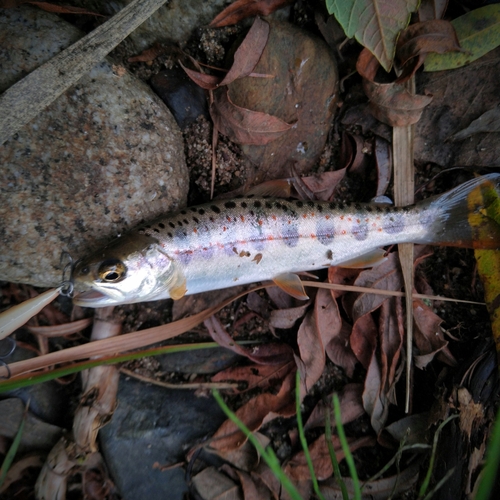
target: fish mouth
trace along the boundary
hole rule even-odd
[[[76,294],[73,298],[73,304],[84,307],[95,308],[110,306],[114,305],[118,305],[120,302],[113,298],[98,291],[94,290],[90,290]]]

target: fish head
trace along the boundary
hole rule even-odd
[[[185,295],[185,282],[176,263],[166,252],[159,241],[152,237],[136,234],[132,234],[118,238],[102,249],[76,263],[72,272],[72,278],[75,290],[86,290],[75,295],[73,302],[77,305],[87,307],[101,307],[139,302]]]

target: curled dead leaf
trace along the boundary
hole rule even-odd
[[[435,19],[413,24],[401,32],[397,42],[396,55],[400,62],[403,71],[396,83],[401,84],[410,79],[424,62],[426,55],[433,52],[442,54],[443,53],[462,50],[459,43],[454,27],[449,21]]]
[[[214,101],[210,108],[210,113],[214,123],[218,130],[234,142],[241,144],[254,145],[265,145],[278,138],[293,127],[293,123],[287,123],[277,117],[262,112],[254,111],[236,105],[231,101],[226,88],[222,88],[214,93]]]
[[[291,3],[291,0],[236,0],[227,7],[212,20],[209,26],[213,28],[219,28],[235,24],[248,17],[259,15],[266,16],[289,3]]]
[[[358,59],[356,66],[359,73],[363,78],[363,86],[366,94],[370,100],[370,109],[372,113],[377,119],[394,127],[395,126],[401,127],[410,125],[415,123],[419,120],[424,109],[432,100],[432,96],[418,95],[412,95],[402,85],[395,83],[382,84],[375,81],[376,74],[380,65],[376,58],[366,49],[363,49]]]

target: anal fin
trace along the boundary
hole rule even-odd
[[[297,274],[291,273],[284,273],[277,276],[273,279],[273,282],[284,291],[293,297],[300,300],[308,300],[309,298],[306,293],[303,285],[300,279]]]
[[[382,248],[377,248],[369,252],[350,260],[338,264],[339,267],[349,268],[356,269],[361,269],[375,266],[380,264],[386,260],[386,253]]]

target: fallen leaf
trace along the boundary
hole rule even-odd
[[[223,79],[220,77],[196,71],[186,67],[180,60],[179,64],[190,78],[199,86],[204,89],[208,90],[212,90],[217,89]]]
[[[259,364],[285,364],[293,358],[293,351],[287,344],[279,343],[264,344],[249,348],[237,344],[227,332],[220,322],[215,316],[212,316],[204,321],[205,325],[214,341],[220,345]]]
[[[218,373],[211,378],[212,382],[231,381],[247,382],[245,390],[237,390],[238,393],[247,391],[257,388],[266,389],[271,386],[282,380],[295,366],[294,362],[290,361],[282,365],[261,365],[239,366],[231,367]]]
[[[394,83],[386,83],[384,84],[375,82],[375,78],[379,65],[378,61],[375,58],[367,49],[363,49],[358,58],[356,66],[358,71],[363,78],[363,87],[367,96],[370,100],[370,110],[377,119],[394,127],[404,127],[418,122],[424,109],[431,101],[433,97],[422,95],[411,95],[403,85]]]
[[[363,386],[359,383],[347,383],[344,387],[339,395],[340,408],[341,412],[341,420],[344,425],[353,421],[365,413],[362,403],[362,398]],[[332,428],[336,427],[334,413],[331,403],[333,394],[330,394],[315,406],[304,426],[305,430],[311,429],[317,427],[325,427],[325,417],[326,411],[330,411],[330,420]]]
[[[227,7],[212,20],[209,26],[213,28],[219,28],[235,24],[248,17],[256,16],[257,15],[266,16],[291,2],[291,0],[236,0]]]
[[[401,84],[409,80],[423,64],[427,54],[434,53],[461,52],[461,48],[456,34],[452,24],[448,21],[442,20],[431,20],[423,22],[415,23],[403,30],[398,38],[396,56],[400,62],[402,73],[395,82]]]
[[[307,303],[297,307],[283,309],[273,310],[271,313],[270,318],[269,325],[275,328],[284,329],[292,328],[295,325],[296,321],[304,316],[307,310],[310,305],[310,301],[307,301]]]
[[[230,69],[219,85],[228,85],[236,79],[245,77],[251,74],[261,57],[268,40],[270,27],[268,23],[258,18],[256,18],[250,29],[234,54],[233,63]]]
[[[410,14],[418,9],[419,0],[393,0],[389,2],[381,2],[377,0],[326,0],[326,5],[329,13],[334,14],[349,38],[355,37],[357,41],[373,54],[388,73],[391,69],[395,50],[396,40],[399,32],[407,26],[410,19]]]
[[[391,435],[395,443],[400,443],[404,441],[404,443],[409,445],[419,443],[426,443],[428,439],[427,433],[429,429],[435,422],[431,421],[432,414],[428,412],[410,415],[396,421],[385,427],[384,431]]]
[[[500,45],[500,4],[492,4],[471,11],[453,20],[451,23],[455,29],[460,45],[463,49],[462,53],[430,54],[426,57],[424,71],[428,72],[435,71],[440,71],[458,68],[473,62]]]
[[[485,112],[478,118],[470,123],[470,125],[464,129],[456,133],[450,137],[450,141],[458,141],[463,140],[477,133],[484,132],[500,132],[500,108],[498,106]]]
[[[448,0],[422,0],[419,6],[418,13],[419,21],[423,22],[424,21],[436,19],[441,19],[444,15],[446,8],[448,4]]]
[[[346,172],[345,168],[334,171],[321,173],[316,175],[301,178],[303,182],[314,195],[317,200],[327,201],[330,200],[335,190],[344,177]]]
[[[293,127],[294,123],[287,123],[275,116],[270,115],[266,113],[255,111],[235,105],[230,99],[227,88],[222,88],[214,93],[214,100],[210,108],[210,113],[213,121],[219,132],[226,136],[231,140],[239,144],[258,145],[265,145],[281,136]]]
[[[45,11],[50,12],[62,14],[70,14],[91,15],[101,17],[106,17],[101,14],[82,8],[72,6],[58,5],[53,4],[48,2],[44,2],[32,1],[20,0],[22,1],[16,1],[17,5],[30,4],[36,6]]]
[[[318,480],[323,481],[329,478],[333,473],[333,468],[325,436],[324,434],[308,446],[310,457],[312,461],[315,474]],[[293,480],[298,481],[306,479],[310,479],[310,470],[303,450],[292,457],[284,468],[285,473]],[[348,438],[349,450],[353,452],[360,448],[374,446],[376,442],[375,438],[371,436],[365,436],[357,439]],[[333,435],[332,438],[332,443],[334,447],[336,457],[339,462],[345,457],[338,436]]]
[[[238,485],[224,474],[219,472],[215,467],[211,466],[204,469],[193,477],[192,478],[192,482],[198,493],[199,497],[203,500],[219,500],[224,499],[239,500],[243,500],[243,497],[239,489]]]
[[[423,368],[437,355],[439,355],[440,360],[452,366],[456,366],[456,360],[447,347],[448,343],[445,339],[440,326],[443,320],[438,316],[420,299],[414,299],[413,304],[413,313],[415,325],[414,336],[414,342],[418,351],[415,355],[415,365],[419,368]]]
[[[287,417],[295,414],[295,395],[294,391],[295,379],[295,370],[284,379],[284,380],[277,395],[267,393],[261,394],[253,398],[241,407],[235,412],[236,416],[253,432],[259,429],[268,415],[272,413]],[[239,448],[246,442],[246,437],[231,420],[226,420],[217,431],[210,442],[209,447],[219,451],[226,451]]]
[[[390,143],[383,139],[377,136],[374,138],[375,144],[375,149],[374,147],[376,165],[377,167],[377,175],[378,179],[377,184],[376,196],[381,196],[385,194],[390,183],[392,172],[392,149]]]
[[[297,335],[297,342],[299,350],[301,363],[298,365],[301,376],[301,400],[305,396],[312,387],[319,379],[323,372],[326,360],[325,349],[321,337],[321,333],[318,329],[314,313],[311,311],[306,315],[299,328]]]
[[[141,52],[139,55],[128,58],[128,63],[139,62],[149,62],[153,61],[160,55],[164,53],[166,49],[163,45],[159,43],[155,43],[153,46]]]
[[[368,368],[376,347],[378,332],[376,325],[371,314],[367,314],[360,317],[353,326],[350,338],[350,345],[353,353],[366,370]]]

